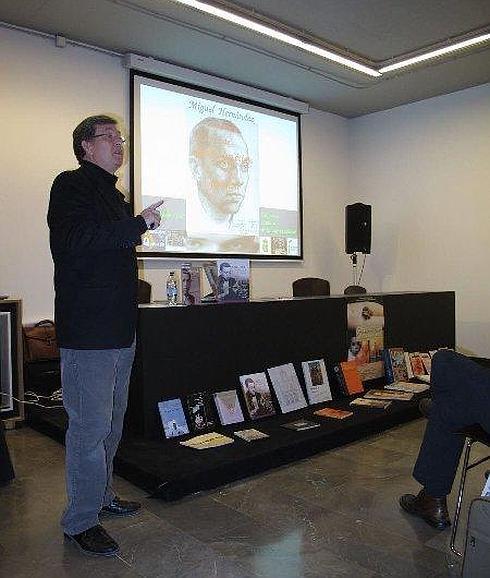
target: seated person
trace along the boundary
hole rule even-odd
[[[432,403],[429,412],[429,417],[424,437],[412,475],[423,486],[418,495],[406,494],[400,497],[400,505],[406,511],[421,518],[433,527],[441,530],[450,525],[446,499],[451,490],[466,437],[456,432],[463,428],[477,424],[490,433],[490,370],[451,350],[441,350],[433,357],[431,376]]]

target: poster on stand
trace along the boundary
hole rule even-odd
[[[381,352],[384,347],[384,309],[382,297],[369,297],[364,296],[350,298],[347,304],[347,325],[348,329],[347,342],[347,361],[355,361],[358,365],[358,370],[362,380],[366,381],[383,377],[384,369]]]

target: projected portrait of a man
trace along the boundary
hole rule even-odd
[[[188,208],[188,229],[217,234],[236,233],[251,233],[256,225],[258,207],[248,207],[248,214],[244,215],[239,212],[245,208],[248,193],[247,189],[252,162],[247,144],[242,133],[236,124],[226,119],[207,117],[195,125],[190,133],[189,146],[189,167],[196,186],[197,199],[191,199]]]

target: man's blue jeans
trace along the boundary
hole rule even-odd
[[[98,524],[98,515],[101,507],[110,503],[115,496],[112,486],[113,461],[122,433],[124,416],[127,406],[128,388],[135,347],[135,342],[130,348],[95,350],[60,349],[63,396],[63,403],[68,415],[69,422],[66,437],[66,481],[68,502],[61,521],[65,533],[72,535],[82,532]]]

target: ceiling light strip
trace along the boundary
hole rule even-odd
[[[207,13],[214,16],[254,31],[258,33],[283,42],[287,44],[317,55],[328,60],[335,62],[373,77],[377,77],[381,76],[380,72],[374,69],[339,55],[321,47],[305,42],[300,39],[255,21],[214,6],[205,3],[198,0],[171,0],[173,1]]]
[[[490,40],[490,33],[488,33],[469,39],[438,49],[410,58],[398,62],[387,66],[382,67],[378,70],[381,74],[406,67],[456,51],[478,44],[483,43]]]

